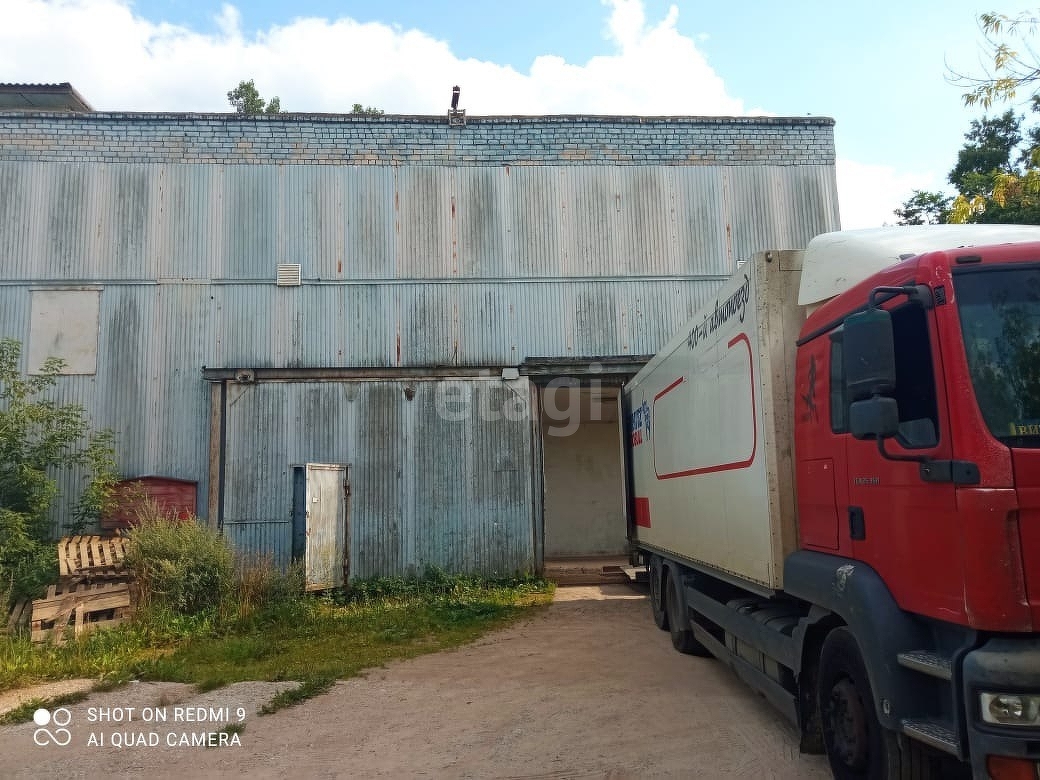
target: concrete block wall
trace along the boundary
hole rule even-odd
[[[833,119],[816,117],[659,117],[557,116],[471,117],[463,127],[448,127],[447,116],[371,116],[303,114],[246,116],[225,114],[97,113],[83,115],[0,112],[0,161],[170,163],[455,166],[557,166],[834,165]]]

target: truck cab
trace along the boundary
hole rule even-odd
[[[958,777],[1040,780],[1040,226],[986,225],[880,229],[822,234],[803,249],[756,253],[624,388],[630,544],[647,566],[653,618],[681,652],[716,656],[799,727],[803,751],[826,753],[836,778]]]
[[[864,654],[883,724],[973,763],[978,774],[1000,775],[1003,757],[985,763],[987,756],[1040,758],[1040,576],[1040,230],[989,225],[969,232],[918,231],[923,250],[876,272],[820,305],[806,320],[799,339],[796,372],[799,395],[794,416],[800,550],[846,561],[887,591],[902,617],[892,626],[863,627]],[[817,249],[838,261],[842,247],[826,241]],[[798,594],[801,578],[794,572],[786,587]],[[896,670],[880,671],[894,659]]]

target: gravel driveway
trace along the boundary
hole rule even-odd
[[[559,588],[555,603],[542,613],[459,649],[397,663],[336,685],[330,693],[269,716],[258,717],[255,711],[285,684],[243,683],[199,696],[186,685],[142,683],[92,697],[53,715],[51,723],[0,727],[0,777],[147,777],[556,778],[698,777],[829,778],[824,758],[799,755],[795,730],[719,662],[679,655],[671,647],[668,634],[654,628],[644,592],[622,585]],[[207,736],[243,716],[245,729],[235,735]],[[191,742],[216,742],[211,748]],[[102,721],[122,715],[123,722]]]

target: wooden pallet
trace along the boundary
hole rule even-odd
[[[32,610],[31,602],[27,599],[23,598],[15,602],[8,616],[6,627],[6,633],[13,633],[24,627],[28,626]]]
[[[125,621],[131,613],[131,596],[129,582],[86,583],[78,582],[49,586],[45,597],[32,602],[31,641],[44,641],[49,638],[60,644],[64,638],[66,628],[72,624],[74,636],[78,636],[88,630],[113,626]]]
[[[124,562],[125,554],[125,540],[121,537],[75,536],[62,538],[58,543],[59,574],[61,578],[109,578],[127,576]]]

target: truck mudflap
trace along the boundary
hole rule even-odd
[[[903,719],[919,717],[920,703],[928,699],[929,691],[922,676],[899,664],[896,659],[901,652],[928,647],[933,639],[927,623],[901,609],[878,573],[862,562],[827,554],[802,550],[787,556],[784,570],[784,590],[788,594],[824,608],[840,618],[854,635],[867,669],[878,719],[885,728],[900,733]],[[973,632],[965,630],[964,643],[972,642]],[[813,610],[817,620],[823,617],[818,610]]]
[[[977,777],[988,777],[987,760],[991,755],[1034,760],[1040,768],[1040,725],[1016,725],[987,722],[983,708],[983,696],[987,695],[987,702],[993,703],[993,694],[1016,696],[1019,704],[1025,702],[1023,709],[1024,720],[1029,720],[1030,705],[1027,696],[1040,699],[1040,637],[1033,635],[1028,638],[1003,637],[990,639],[980,647],[966,654],[963,663],[963,696],[968,708],[967,730],[973,774]],[[998,710],[1004,706],[1016,711],[1015,700],[996,702]],[[996,719],[989,714],[989,720]]]

